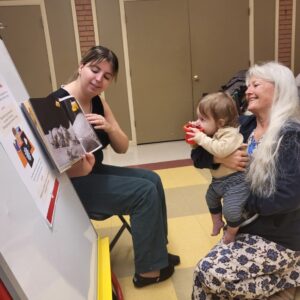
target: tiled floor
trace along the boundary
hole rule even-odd
[[[137,146],[131,145],[128,150],[126,154],[117,154],[109,148],[104,150],[104,163],[121,166],[137,165],[144,164],[176,160],[189,158],[190,154],[190,146],[182,141],[174,141],[176,142],[155,143]]]
[[[131,146],[127,155],[114,155],[111,150],[105,150],[106,163],[123,166],[129,165],[152,164],[147,167],[154,168],[161,177],[165,188],[168,211],[169,239],[169,252],[180,255],[181,263],[176,269],[175,273],[171,279],[159,284],[139,289],[134,288],[132,282],[132,276],[134,272],[132,244],[130,234],[125,232],[111,253],[111,260],[112,270],[116,275],[121,285],[125,300],[184,300],[191,299],[193,269],[200,258],[204,256],[220,237],[210,237],[211,221],[206,206],[204,197],[207,186],[210,180],[210,173],[206,170],[196,170],[189,161],[190,147],[182,141],[138,146]],[[105,221],[93,223],[98,233],[103,236],[113,237],[120,225],[118,218],[111,218]],[[168,169],[160,169],[161,165],[157,162],[167,162]],[[174,167],[174,160],[182,164],[178,167]],[[300,299],[300,295],[295,298]]]
[[[125,232],[111,253],[111,261],[112,269],[120,282],[125,299],[136,300],[183,300],[190,299],[192,284],[193,269],[198,260],[207,252],[218,239],[210,237],[210,219],[204,201],[204,194],[210,178],[209,171],[200,172],[194,168],[189,160],[190,148],[185,142],[175,142],[135,146],[131,146],[127,154],[123,155],[116,155],[109,149],[105,150],[105,163],[123,166],[130,165],[143,165],[155,169],[159,168],[156,172],[161,176],[165,190],[168,210],[169,240],[168,250],[181,256],[181,264],[177,267],[174,275],[171,279],[157,285],[153,285],[142,289],[133,288],[132,277],[134,270],[132,244],[130,234]],[[102,222],[93,222],[99,234],[105,236],[113,237],[120,225],[118,218],[111,218]],[[166,162],[167,169],[161,169],[161,162]]]

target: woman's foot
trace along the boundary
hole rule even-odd
[[[140,274],[135,274],[133,278],[133,283],[135,287],[139,288],[152,284],[161,282],[166,280],[172,276],[174,272],[174,265],[170,264],[168,266],[162,269],[156,273],[155,271],[153,272],[144,273]]]
[[[168,260],[169,264],[173,264],[171,265],[176,266],[180,264],[180,257],[177,255],[173,255],[175,254],[168,253]]]

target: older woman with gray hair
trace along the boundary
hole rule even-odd
[[[235,241],[227,245],[220,241],[195,267],[192,299],[266,299],[277,293],[300,285],[300,131],[300,108],[295,79],[290,69],[276,62],[269,62],[259,65],[255,65],[249,69],[246,80],[247,86],[246,96],[248,103],[248,109],[253,115],[241,117],[241,125],[240,130],[248,146],[246,154],[239,150],[222,160],[212,157],[201,147],[192,150],[192,157],[199,157],[193,162],[197,168],[217,168],[219,163],[241,170],[246,168],[246,177],[250,187],[250,194],[247,200],[246,209],[250,214],[259,214],[258,218],[248,225],[241,227]]]

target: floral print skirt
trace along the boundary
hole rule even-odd
[[[293,251],[257,236],[246,234],[239,234],[234,242],[227,245],[220,241],[197,265],[194,272],[192,300],[201,300],[210,299],[214,300],[221,299],[266,299],[279,291],[293,287],[300,286],[300,251]]]

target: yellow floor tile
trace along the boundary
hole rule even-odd
[[[132,277],[126,277],[118,279],[122,289],[124,299],[129,300],[178,300],[171,278],[165,281],[157,284],[150,285],[146,287],[140,288],[133,288]]]
[[[206,184],[210,183],[207,177],[208,176],[203,174],[207,171],[200,171],[192,166],[186,166],[188,167],[183,167],[173,168],[154,171],[159,174],[162,180],[165,189],[182,187],[185,186],[189,186],[199,184]]]
[[[212,224],[205,200],[205,194],[207,187],[210,182],[211,176],[209,171],[196,169],[192,166],[187,166],[156,171],[161,177],[166,193],[166,200],[168,208],[169,243],[168,246],[168,251],[181,256],[181,264],[175,268],[175,273],[171,279],[161,283],[138,289],[133,286],[132,279],[134,272],[134,260],[131,235],[125,231],[111,253],[111,266],[113,271],[117,277],[121,286],[125,300],[186,300],[191,298],[193,272],[195,266],[200,259],[205,256],[222,236],[211,237]],[[112,217],[104,221],[92,221],[97,233],[101,236],[109,236],[110,240],[112,239],[122,224],[118,217]],[[129,220],[128,215],[125,219]]]
[[[169,228],[169,243],[168,248],[169,252],[174,253],[181,256],[181,263],[179,268],[185,268],[194,267],[199,260],[207,254],[212,247],[220,238],[220,236],[216,237],[210,236],[210,228],[206,226],[210,226],[209,214],[201,214],[201,215],[173,218],[168,220]]]
[[[212,222],[211,217],[209,213],[207,213],[205,214],[196,215],[195,217],[200,225],[202,229],[205,233],[205,236],[207,237],[207,241],[209,244],[211,249],[222,237],[222,230],[218,236],[211,237],[212,227]]]

